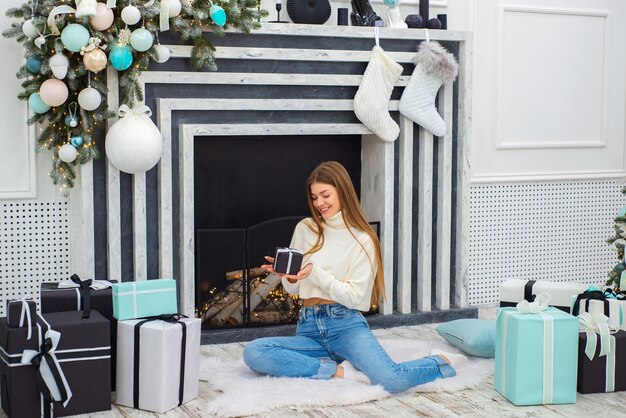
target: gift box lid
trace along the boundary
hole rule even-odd
[[[161,291],[166,292],[171,292],[176,290],[176,281],[173,279],[151,279],[153,280],[131,281],[129,282],[115,283],[112,287],[113,296],[119,297],[120,296],[126,296],[145,293],[146,294],[153,293]]]

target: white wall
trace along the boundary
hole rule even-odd
[[[23,62],[23,53],[21,48],[15,40],[0,37],[0,48],[3,52],[3,64],[0,68],[0,78],[4,87],[3,94],[0,98],[0,123],[4,134],[0,136],[0,147],[3,151],[0,155],[0,199],[24,198],[35,197],[37,187],[33,133],[34,129],[27,127],[26,121],[29,116],[27,104],[19,101],[16,97],[21,90],[21,86],[15,76],[16,71]],[[19,5],[23,1],[15,0],[6,0],[0,7],[0,26],[3,30],[9,26],[13,20],[5,16],[5,9]]]
[[[626,53],[623,46],[626,39],[626,2],[607,0],[481,0],[475,2],[473,26],[475,30],[475,57],[473,92],[473,119],[474,123],[471,158],[474,184],[534,180],[591,179],[620,177],[626,173],[624,140],[625,130]]]
[[[626,204],[618,179],[626,173],[625,159],[626,55],[623,44],[626,40],[626,2],[606,0],[472,0],[470,7],[470,26],[474,31],[473,124],[471,144],[472,184],[470,192],[470,230],[468,278],[469,304],[486,305],[498,303],[500,282],[506,278],[603,283],[608,272],[617,261],[615,253],[605,241],[613,232],[612,225],[618,209]]]

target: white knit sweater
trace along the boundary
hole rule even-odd
[[[365,311],[370,310],[370,302],[376,271],[375,247],[370,237],[364,232],[354,228],[348,229],[343,220],[341,211],[325,222],[323,231],[324,237],[324,244],[320,250],[310,255],[306,255],[303,260],[303,267],[310,262],[314,266],[308,278],[292,283],[285,279],[281,280],[285,290],[291,294],[298,294],[300,298],[305,299],[315,297],[332,300],[349,308]],[[313,225],[312,218],[303,219],[296,227],[291,242],[290,247],[306,252],[312,248],[316,242],[316,235],[306,224]]]

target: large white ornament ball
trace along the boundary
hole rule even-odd
[[[181,11],[182,7],[180,0],[169,0],[169,18],[173,18],[179,15]]]
[[[94,87],[88,87],[82,90],[81,90],[78,96],[78,103],[80,107],[88,111],[92,111],[96,109],[100,106],[101,102],[101,95]]]
[[[114,14],[112,9],[107,8],[105,3],[98,3],[96,7],[96,15],[90,18],[90,24],[94,29],[99,31],[103,31],[109,28],[112,24],[114,20]]]
[[[56,54],[52,56],[49,60],[49,66],[51,70],[56,78],[61,80],[66,77],[69,66],[69,61],[67,57],[61,52],[57,52]]]
[[[68,143],[60,147],[58,152],[59,158],[63,161],[67,163],[71,163],[72,162],[76,159],[77,155],[77,151],[75,147]]]
[[[161,63],[163,63],[169,60],[171,53],[171,52],[167,46],[161,45],[160,44],[155,47],[156,56],[157,54],[156,62]]]
[[[139,22],[141,18],[140,10],[134,6],[130,5],[123,8],[121,13],[121,17],[124,23],[128,25],[133,25]]]
[[[39,36],[39,33],[32,21],[32,19],[29,19],[23,22],[22,29],[23,33],[29,38],[31,39],[35,38]]]
[[[69,92],[66,84],[62,81],[55,78],[46,80],[41,86],[39,93],[41,98],[43,102],[49,106],[54,107],[58,106],[62,104],[67,100]]]
[[[131,174],[138,174],[146,172],[157,164],[162,154],[162,134],[146,114],[134,115],[130,113],[113,124],[107,133],[105,145],[106,154],[110,163],[119,170]]]

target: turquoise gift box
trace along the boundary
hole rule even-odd
[[[150,280],[127,282],[113,284],[112,289],[113,317],[119,320],[124,320],[142,318],[166,314],[173,314],[178,312],[177,306],[176,281],[172,279],[156,279]]]
[[[499,308],[496,323],[495,367],[494,382],[495,389],[515,405],[563,404],[576,402],[578,351],[578,322],[577,318],[556,308],[550,307],[538,313],[523,313],[514,308]]]

